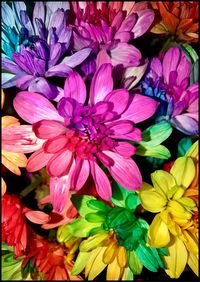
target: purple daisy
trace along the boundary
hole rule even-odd
[[[36,171],[46,166],[47,171],[51,178],[50,185],[50,189],[51,199],[55,210],[59,211],[64,208],[69,189],[77,191],[82,188],[90,173],[94,180],[98,194],[105,200],[109,200],[112,196],[112,191],[109,179],[100,166],[101,163],[106,167],[114,179],[126,189],[134,190],[141,187],[142,179],[140,172],[136,164],[130,156],[135,155],[136,148],[127,141],[141,141],[141,131],[135,127],[135,124],[144,120],[153,115],[157,107],[158,103],[152,99],[139,94],[131,94],[125,89],[119,89],[113,90],[112,68],[112,64],[103,64],[96,72],[92,80],[90,90],[89,101],[87,98],[86,86],[80,75],[76,72],[72,72],[65,81],[64,90],[64,96],[58,103],[57,109],[51,104],[49,100],[39,94],[27,92],[22,92],[18,93],[14,100],[14,107],[18,114],[27,122],[33,124],[33,130],[37,137],[45,141],[41,148],[31,155],[28,161],[27,170],[30,172]]]

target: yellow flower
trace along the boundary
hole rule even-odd
[[[81,272],[85,267],[85,276],[88,280],[92,280],[98,275],[107,267],[106,280],[126,280],[133,274],[128,266],[128,260],[127,253],[126,249],[122,246],[118,245],[115,233],[111,231],[107,233],[102,232],[92,236],[86,240],[82,241],[80,245],[80,251],[77,258],[72,271],[72,274],[75,275]]]

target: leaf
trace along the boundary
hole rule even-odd
[[[96,200],[96,198],[92,196],[85,195],[83,196],[84,195],[73,194],[71,198],[71,200],[73,204],[81,216],[83,216],[83,217],[88,213],[94,212],[93,209],[89,208],[87,204],[88,201],[91,200]]]
[[[162,159],[169,159],[171,157],[171,153],[170,152],[165,146],[161,145],[153,146],[154,147],[143,146],[139,145],[137,148],[136,155],[145,156],[149,156]]]
[[[129,251],[128,254],[128,265],[132,271],[134,273],[132,274],[139,275],[140,275],[142,271],[143,265],[134,251]]]
[[[184,52],[188,58],[191,62],[191,63],[195,63],[198,59],[198,56],[196,52],[192,47],[192,46],[187,43],[183,43],[182,45],[181,43],[181,47]]]
[[[166,140],[171,134],[173,129],[172,128],[169,122],[161,122],[161,123],[152,125],[142,132],[142,141],[138,144],[145,146],[143,147],[150,146],[156,146],[160,144]]]

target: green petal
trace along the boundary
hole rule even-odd
[[[88,207],[87,202],[90,200],[96,200],[96,198],[92,196],[85,195],[83,196],[84,195],[73,194],[71,198],[71,200],[73,204],[79,213],[80,215],[84,217],[87,213],[94,212],[94,210]]]
[[[139,204],[140,204],[140,200],[138,195],[135,193],[131,194],[129,194],[126,199],[125,202],[126,207],[131,210],[134,211]]]
[[[71,274],[73,275],[77,275],[81,272],[82,272],[85,267],[85,266],[90,255],[90,253],[86,252],[79,252],[79,253],[73,267]]]
[[[102,232],[102,233],[94,235],[91,237],[81,242],[80,246],[79,247],[80,251],[83,252],[88,252],[94,249],[99,246],[101,246],[101,244],[108,236],[108,234]]]
[[[148,156],[163,159],[169,159],[171,156],[170,152],[166,147],[162,145],[150,146],[139,145],[137,148],[136,155],[144,156]]]
[[[105,212],[109,211],[112,208],[110,207],[105,203],[101,201],[97,200],[90,200],[88,201],[87,202],[87,206],[92,209],[95,210]]]
[[[184,156],[188,150],[192,145],[192,138],[190,137],[185,137],[181,139],[178,144],[178,152],[177,156],[180,157]]]
[[[193,160],[189,157],[181,157],[177,159],[171,169],[170,172],[174,177],[178,185],[187,188],[191,183],[195,176],[195,166]]]
[[[125,206],[125,201],[128,195],[133,193],[133,192],[124,188],[117,183],[115,182],[113,182],[112,185],[112,196],[111,203],[112,203],[117,206],[120,207],[125,207],[126,205]]]
[[[70,226],[70,231],[73,236],[84,238],[82,237],[88,237],[92,229],[100,226],[102,224],[100,223],[91,223],[87,221],[83,218],[80,218],[75,220],[69,224]]]
[[[132,274],[139,275],[140,275],[142,271],[143,265],[134,251],[129,251],[128,254],[128,265],[132,271],[134,273]]]
[[[144,242],[141,242],[137,248],[136,251],[136,253],[143,265],[148,269],[153,272],[157,272],[159,266],[157,261],[156,259],[153,255],[151,250],[150,247],[147,247]]]
[[[151,174],[151,178],[153,185],[157,192],[161,194],[162,196],[166,198],[167,193],[172,187],[176,185],[176,183],[174,177],[169,173],[165,171],[161,170],[158,170]]]
[[[106,216],[105,212],[100,212],[102,211],[94,213],[90,213],[86,214],[85,219],[89,222],[98,223],[96,222],[101,222],[101,223],[105,221]]]

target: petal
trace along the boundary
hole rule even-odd
[[[108,201],[111,199],[112,195],[112,191],[110,183],[108,178],[102,169],[98,166],[96,162],[92,161],[89,161],[90,165],[90,167],[91,173],[95,183],[97,192],[101,198]]]
[[[93,262],[92,267],[90,271],[88,276],[88,280],[94,280],[94,278],[104,270],[107,265],[103,262],[103,255],[105,251],[106,247],[100,247],[99,253],[97,255]]]
[[[71,183],[71,187],[72,189],[77,191],[81,189],[85,183],[88,178],[90,171],[89,162],[86,160],[81,159],[77,157],[76,160],[76,162],[74,170],[72,174]]]
[[[78,102],[84,104],[84,103],[86,99],[86,89],[85,84],[81,76],[76,72],[72,72],[68,77],[65,82],[64,89],[64,93],[65,97],[74,99]]]
[[[129,98],[129,94],[127,90],[125,89],[116,89],[118,90],[114,90],[107,95],[104,99],[106,101],[112,102],[113,103],[113,107],[112,111],[114,111],[118,114],[120,114],[124,111],[128,104]]]
[[[1,178],[1,182],[2,180],[1,185],[1,195],[3,198],[3,196],[6,192],[7,187],[5,182],[3,178]]]
[[[86,48],[84,49],[83,49],[79,51],[68,57],[65,57],[62,61],[61,63],[66,65],[71,68],[73,68],[78,65],[82,63],[90,54],[92,50],[91,48]]]
[[[49,161],[46,168],[49,175],[53,177],[60,177],[64,175],[68,174],[72,164],[73,160],[73,155],[71,151],[67,150],[64,148],[53,156]]]
[[[154,19],[154,11],[151,9],[144,9],[146,10],[137,11],[138,19],[132,30],[133,34],[134,34],[134,38],[136,38],[142,35],[148,30],[152,23]]]
[[[111,59],[109,55],[108,56],[107,51],[102,49],[102,51],[101,49],[97,55],[96,61],[97,69],[101,67],[100,66],[103,64],[106,64],[111,63]]]
[[[36,211],[33,210],[26,212],[25,215],[31,222],[38,224],[43,224],[49,221],[50,220],[50,216],[47,214],[41,211]]]
[[[181,157],[177,159],[171,169],[170,172],[174,177],[177,183],[177,185],[182,186],[186,188],[190,185],[195,176],[195,166],[193,160],[189,157]]]
[[[134,126],[132,122],[130,121],[128,121],[124,120],[126,121],[121,121],[113,122],[109,125],[107,126],[109,130],[108,136],[115,138],[123,138],[125,134],[132,132],[134,130]]]
[[[69,197],[69,192],[70,186],[67,180],[68,178],[68,176],[64,176],[62,177],[51,177],[50,180],[50,192],[51,202],[55,211],[59,213],[62,212],[66,205]]]
[[[52,154],[56,153],[61,150],[65,148],[68,142],[68,138],[64,135],[60,135],[50,139],[44,143],[43,148],[45,152],[50,153],[54,153]]]
[[[63,63],[59,64],[55,66],[50,67],[48,70],[48,71],[45,72],[45,76],[48,77],[56,76],[63,77],[67,77],[72,71],[72,69],[70,67]]]
[[[141,174],[137,166],[134,161],[130,158],[124,158],[120,155],[116,153],[109,151],[103,151],[103,153],[104,153],[112,159],[114,160],[114,165],[109,167],[107,167],[113,178],[121,185],[126,189],[131,190],[135,190],[140,188],[142,184],[142,179]],[[126,175],[126,177],[123,176]]]
[[[129,106],[121,116],[120,120],[131,120],[135,123],[137,123],[145,120],[152,116],[155,112],[159,103],[152,99],[148,97],[139,94],[135,94],[131,96],[129,102]]]
[[[169,48],[165,55],[163,59],[163,70],[164,82],[168,84],[169,84],[170,80],[170,73],[173,71],[177,71],[177,68],[179,64],[180,60],[181,53],[181,49],[180,49],[176,47]]]
[[[117,142],[119,143],[115,146],[114,151],[119,154],[126,158],[129,158],[136,153],[136,147],[135,147],[129,143],[127,142]]]
[[[155,248],[159,248],[167,246],[167,245],[170,241],[170,234],[167,226],[161,219],[159,214],[157,214],[154,218],[149,228],[148,232],[148,236],[149,240],[148,243],[149,245],[154,247]]]
[[[28,162],[26,168],[28,172],[31,172],[39,170],[44,167],[46,166],[46,165],[53,155],[52,154],[48,154],[44,152],[42,148],[32,154],[28,160]]]
[[[41,138],[42,139],[47,139],[55,137],[62,134],[65,134],[66,130],[66,127],[60,122],[52,120],[42,120],[35,123],[33,125],[33,130],[37,137]]]
[[[177,237],[173,237],[167,249],[168,251],[168,256],[163,257],[166,267],[165,273],[166,272],[172,279],[176,278],[176,279],[180,277],[180,276],[184,270],[187,262],[188,254],[187,250],[183,242]]]
[[[163,196],[165,198],[169,190],[175,186],[176,184],[176,182],[173,176],[169,173],[165,171],[161,170],[156,170],[155,172],[151,174],[151,178],[153,185],[157,192]]]
[[[117,257],[116,256],[112,263],[108,265],[107,271],[106,280],[111,281],[109,280],[113,281],[120,280],[121,273],[122,271],[117,261]]]
[[[96,72],[92,80],[90,90],[90,102],[93,104],[97,103],[98,101],[102,101],[107,95],[107,94],[111,92],[113,88],[112,69],[112,65],[110,64],[103,64]]]
[[[155,191],[149,190],[144,189],[146,190],[141,189],[139,192],[139,195],[143,208],[153,213],[156,213],[161,211],[164,210],[165,207],[167,203],[167,199]]]
[[[173,126],[182,132],[187,135],[194,135],[192,134],[198,135],[199,130],[198,127],[198,122],[194,119],[186,115],[182,114],[183,115],[178,115],[172,118],[170,121]]]
[[[21,92],[20,91],[14,99],[13,104],[16,111],[19,115],[22,118],[27,122],[32,124],[37,122],[43,119],[63,121],[63,119],[57,112],[57,111],[53,105],[46,98],[39,94],[34,93],[25,91]]]
[[[34,76],[30,75],[25,75],[20,78],[16,80],[16,87],[22,90],[24,90],[28,88],[30,84],[34,79]]]

